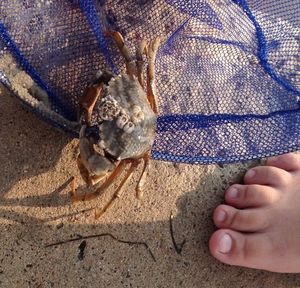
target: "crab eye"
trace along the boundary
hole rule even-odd
[[[87,138],[91,138],[94,139],[95,142],[98,142],[100,139],[99,130],[98,126],[94,125],[95,126],[90,126],[86,127],[85,131],[85,135]]]

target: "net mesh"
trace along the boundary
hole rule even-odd
[[[111,40],[104,36],[104,27],[121,32],[132,51],[142,38],[150,40],[159,35],[163,40],[156,61],[156,79],[159,113],[157,133],[151,157],[162,160],[192,163],[226,163],[270,156],[298,149],[300,145],[299,99],[300,93],[300,0],[279,1],[271,0],[213,0],[209,1],[195,0],[96,0],[61,0],[17,1],[1,0],[0,8],[0,81],[14,93],[26,107],[53,125],[66,130],[74,136],[78,135],[78,126],[75,121],[78,102],[87,84],[100,68],[117,73],[124,70],[124,62]],[[23,84],[27,76],[31,84]]]

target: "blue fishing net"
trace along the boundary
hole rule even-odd
[[[76,109],[83,90],[99,69],[105,69],[117,73],[124,70],[124,62],[112,41],[103,35],[104,29],[108,28],[121,32],[132,51],[143,37],[150,41],[159,35],[163,40],[156,59],[156,78],[159,113],[157,134],[151,155],[155,159],[192,163],[225,163],[269,156],[295,150],[300,147],[300,111],[299,107],[300,85],[300,0],[248,0],[134,0],[127,1],[121,0],[57,0],[0,0],[0,81],[16,95],[26,107],[53,125],[67,131],[76,137],[79,133],[76,121]],[[26,80],[31,79],[30,85]]]

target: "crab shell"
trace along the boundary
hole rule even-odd
[[[126,74],[122,74],[111,79],[99,98],[94,108],[92,115],[92,120],[91,125],[98,128],[98,140],[96,144],[100,149],[111,155],[114,159],[119,160],[130,158],[139,158],[150,150],[155,138],[156,124],[157,117],[151,108],[147,99],[146,93],[136,78]]]

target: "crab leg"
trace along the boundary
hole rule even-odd
[[[124,39],[120,33],[115,31],[106,32],[107,35],[112,37],[116,43],[120,51],[121,55],[125,58],[126,64],[126,68],[127,74],[131,76],[136,75],[136,67],[135,62],[132,56],[129,51],[128,47],[125,44]]]
[[[88,171],[82,162],[80,154],[79,154],[77,158],[77,165],[81,175],[84,181],[90,186],[91,182],[90,184],[89,177],[89,173]],[[73,195],[74,193],[76,191],[73,191]]]
[[[82,120],[81,116],[83,116],[85,121],[88,125],[90,125],[92,112],[97,101],[100,95],[103,88],[103,84],[107,85],[110,80],[113,76],[113,75],[108,72],[104,71],[105,72],[99,71],[98,70],[97,77],[85,90],[82,97],[79,102],[78,117],[77,117],[80,122]]]
[[[135,160],[131,160],[131,165],[126,174],[124,178],[120,184],[117,189],[114,193],[112,198],[111,199],[105,206],[102,210],[95,209],[95,218],[97,219],[108,210],[117,198],[121,198],[120,197],[122,190],[123,187],[126,183],[131,177],[134,171],[138,165],[139,163],[139,161]]]
[[[90,176],[88,171],[82,162],[80,154],[79,155],[77,158],[77,165],[80,172],[81,176],[88,186],[92,186],[96,179],[93,178],[96,176]],[[76,184],[76,179],[73,175],[73,178],[71,184],[71,194],[72,202],[75,202],[78,196],[76,195],[76,191],[78,187],[77,182]]]
[[[140,199],[143,197],[143,189],[142,191],[146,178],[146,177],[150,167],[150,152],[146,152],[143,157],[144,163],[143,169],[139,179],[135,190],[136,192],[136,196],[139,200]]]
[[[158,113],[156,97],[155,92],[155,60],[156,56],[159,46],[160,42],[160,38],[158,37],[149,45],[148,50],[148,57],[147,78],[147,97],[151,107],[156,114]]]
[[[124,160],[119,163],[119,164],[110,175],[106,180],[96,191],[92,193],[88,193],[81,195],[77,195],[75,191],[73,191],[73,193],[71,195],[72,202],[83,201],[88,201],[94,199],[99,196],[110,186],[123,170],[126,164],[127,164],[127,160]]]
[[[137,74],[138,80],[142,87],[144,86],[143,69],[144,62],[143,59],[143,54],[147,54],[147,43],[145,39],[143,39],[139,44],[136,51],[136,56]]]
[[[90,125],[92,112],[97,101],[101,93],[103,85],[104,84],[100,83],[98,84],[93,84],[89,86],[86,88],[82,98],[81,98],[79,103],[78,120],[80,120],[81,115],[84,115],[84,120]]]

